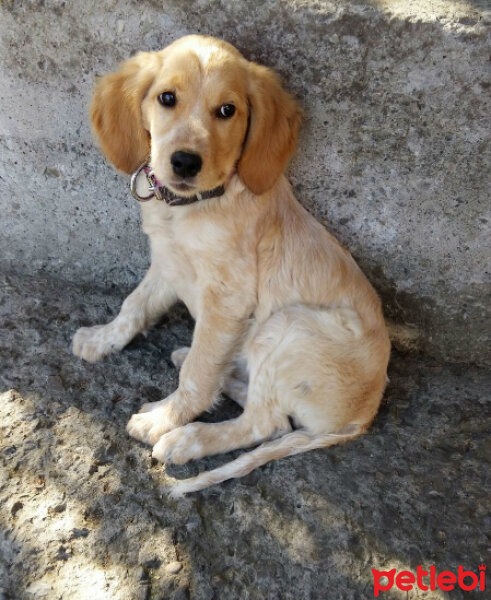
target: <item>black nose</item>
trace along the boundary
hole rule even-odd
[[[171,156],[170,160],[173,167],[173,171],[178,175],[184,178],[195,176],[201,169],[202,165],[202,158],[197,154],[181,151],[176,151]]]

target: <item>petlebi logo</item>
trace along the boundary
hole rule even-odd
[[[484,591],[486,582],[485,579],[486,565],[482,564],[478,567],[479,576],[474,571],[464,570],[462,565],[458,566],[457,573],[450,571],[443,571],[437,574],[436,567],[432,565],[427,571],[421,566],[417,567],[416,574],[407,570],[398,572],[395,568],[388,571],[379,571],[372,568],[372,572],[374,579],[374,596],[378,597],[380,593],[392,589],[395,585],[398,590],[405,591],[411,591],[415,586],[423,591],[434,591],[437,589],[444,591],[453,591],[456,587],[466,591],[471,591],[473,590]]]

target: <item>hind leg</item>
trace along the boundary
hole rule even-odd
[[[161,437],[153,448],[152,457],[166,463],[183,464],[191,460],[195,460],[208,456],[228,452],[236,449],[249,447],[260,443],[268,439],[278,437],[291,430],[291,426],[287,417],[273,419],[270,414],[255,412],[253,420],[247,413],[247,407],[245,411],[239,418],[219,423],[210,423],[194,422],[173,430]]]
[[[223,391],[236,401],[243,400],[245,405],[244,412],[238,418],[220,423],[207,423],[195,422],[176,429],[162,436],[154,446],[152,456],[163,462],[181,464],[207,456],[231,451],[236,449],[249,447],[280,436],[292,430],[288,416],[276,408],[274,399],[270,396],[266,398],[263,394],[265,390],[272,390],[266,380],[272,375],[264,361],[259,361],[261,368],[251,372],[249,387],[237,378],[229,378]]]
[[[313,435],[320,435],[364,429],[371,423],[377,411],[384,391],[389,348],[383,333],[378,337],[371,332],[367,333],[359,315],[353,309],[345,308],[320,309],[299,305],[286,308],[278,312],[268,321],[278,341],[271,355],[275,376],[275,388],[281,410],[291,416],[296,426]],[[265,328],[253,341],[253,345],[267,346],[272,333]]]

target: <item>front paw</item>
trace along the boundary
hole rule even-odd
[[[99,325],[91,327],[83,327],[77,330],[73,339],[72,350],[75,355],[89,362],[96,362],[117,349],[112,339],[110,327],[107,325]]]
[[[174,395],[161,401],[144,404],[141,408],[139,413],[132,415],[127,425],[127,431],[131,436],[140,441],[153,446],[158,441],[161,436],[182,424],[177,421],[170,401]]]
[[[186,463],[190,460],[201,458],[203,455],[203,448],[201,443],[197,440],[200,423],[192,423],[181,427],[179,427],[163,435],[154,446],[152,452],[152,457],[163,463],[171,463],[181,465]]]

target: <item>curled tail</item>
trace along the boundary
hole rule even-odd
[[[232,478],[239,478],[245,476],[258,467],[271,461],[316,449],[330,446],[348,441],[362,434],[365,430],[365,426],[352,424],[335,433],[311,434],[304,430],[294,431],[274,440],[266,442],[251,451],[245,453],[236,459],[224,465],[213,470],[201,473],[195,477],[180,481],[173,485],[169,492],[172,497],[177,498],[187,493],[198,491]]]

